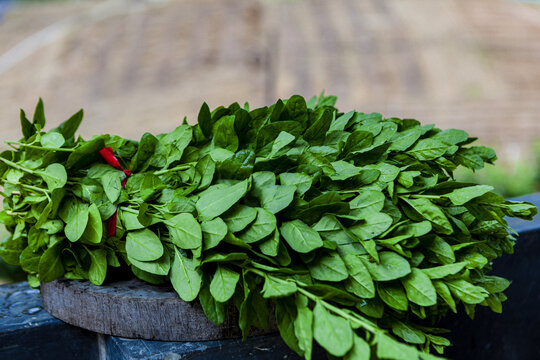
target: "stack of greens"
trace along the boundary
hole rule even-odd
[[[478,304],[500,313],[508,280],[488,275],[493,259],[512,251],[514,241],[504,216],[531,219],[538,210],[530,203],[505,201],[488,186],[456,182],[451,174],[459,165],[477,170],[497,159],[492,149],[469,145],[476,139],[459,130],[441,130],[411,119],[383,119],[379,113],[339,112],[334,106],[336,98],[322,95],[307,102],[299,95],[256,110],[234,104],[211,111],[204,103],[194,127],[185,122],[167,135],[144,134],[139,142],[108,135],[97,136],[88,141],[74,137],[83,115],[80,111],[57,128],[44,133],[45,119],[41,101],[31,122],[21,111],[23,140],[7,143],[14,149],[0,153],[0,174],[5,205],[0,218],[12,235],[1,243],[0,253],[7,263],[21,266],[27,273],[32,287],[62,277],[88,280],[100,286],[111,267],[130,269],[135,276],[153,284],[170,283],[184,301],[199,301],[209,319],[218,325],[225,320],[229,302],[239,310],[239,325],[246,338],[251,327],[267,328],[272,308],[283,340],[296,352],[310,360],[315,339],[333,358],[358,359],[431,359],[430,348],[440,353],[449,343],[433,325],[449,311],[456,312],[461,303],[471,318]],[[103,160],[99,150],[111,147],[121,166],[113,167]]]

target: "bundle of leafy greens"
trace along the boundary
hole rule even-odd
[[[478,304],[500,313],[509,281],[489,274],[493,260],[505,253],[512,253],[514,241],[504,216],[531,219],[538,210],[530,203],[507,201],[494,193],[492,187],[454,181],[452,173],[459,165],[476,170],[497,159],[492,149],[469,145],[475,140],[462,130],[441,130],[411,119],[383,118],[379,113],[339,112],[334,106],[336,97],[322,95],[307,102],[299,95],[253,111],[236,103],[212,111],[203,103],[196,126],[185,123],[165,135],[144,134],[139,142],[108,135],[97,136],[88,141],[74,135],[82,119],[82,110],[56,128],[44,133],[45,119],[41,100],[31,121],[21,112],[23,140],[7,143],[14,149],[0,153],[0,174],[5,204],[0,219],[12,234],[1,243],[0,254],[7,262],[24,268],[32,287],[58,278],[87,279],[99,286],[113,267],[130,269],[135,276],[152,284],[171,283],[182,300],[199,302],[209,319],[218,325],[224,321],[230,302],[239,310],[239,325],[246,338],[251,327],[266,328],[273,310],[282,339],[296,352],[310,360],[315,339],[332,357],[351,359],[432,359],[431,348],[441,353],[449,343],[434,324],[449,311],[456,312],[460,303],[471,318]]]

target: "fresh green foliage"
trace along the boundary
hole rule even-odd
[[[246,338],[252,327],[268,328],[270,311],[275,308],[276,324],[285,342],[296,352],[310,360],[315,340],[333,357],[348,359],[433,359],[432,350],[442,353],[449,344],[434,324],[449,311],[456,312],[460,302],[472,318],[477,304],[500,313],[509,281],[490,275],[492,261],[513,249],[514,241],[504,217],[532,218],[538,211],[532,204],[508,201],[492,192],[492,187],[455,181],[453,173],[459,166],[476,170],[497,159],[492,149],[469,145],[475,140],[461,130],[440,130],[411,119],[384,118],[378,113],[340,112],[333,106],[337,98],[321,96],[307,101],[296,95],[268,107],[251,110],[236,104],[212,110],[203,103],[196,125],[181,125],[170,133],[158,135],[144,134],[139,142],[105,134],[86,141],[74,134],[82,119],[82,110],[57,128],[46,132],[43,104],[39,101],[32,123],[21,110],[22,140],[8,143],[14,149],[0,153],[0,177],[3,186],[4,208],[0,216],[10,235],[0,243],[0,254],[7,263],[22,267],[33,286],[62,277],[88,280],[100,286],[111,267],[130,268],[135,276],[152,283],[169,282],[184,301],[199,301],[209,320],[220,325],[233,305],[239,310],[239,325]],[[131,168],[131,176],[105,163],[97,151],[110,146],[123,168]],[[114,234],[107,231],[111,218],[118,220]]]

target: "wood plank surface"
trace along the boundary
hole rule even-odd
[[[44,308],[53,316],[70,324],[99,333],[116,336],[149,340],[174,341],[197,341],[236,338],[241,337],[241,332],[238,326],[238,313],[233,305],[229,309],[225,322],[219,326],[212,323],[207,319],[198,301],[188,303],[181,300],[171,288],[164,286],[154,286],[136,279],[113,282],[100,286],[96,286],[87,281],[63,279],[40,285]],[[269,330],[252,330],[251,335],[260,335],[277,331],[275,321],[271,320]]]

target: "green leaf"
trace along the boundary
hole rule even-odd
[[[411,273],[407,277],[400,279],[404,287],[409,300],[414,303],[421,306],[431,306],[437,304],[437,296],[436,291],[429,277],[420,270],[416,268],[413,268]]]
[[[32,247],[28,246],[20,253],[19,258],[20,265],[22,269],[28,272],[35,273],[39,272],[39,264],[43,251],[39,250],[40,251],[33,251]]]
[[[93,284],[98,285],[102,285],[106,277],[107,269],[107,253],[104,249],[100,249],[92,250],[87,249],[91,259],[91,263],[88,274],[89,275],[89,279]]]
[[[273,234],[270,235],[261,241],[257,244],[262,253],[268,256],[274,257],[278,255],[280,246],[281,244],[280,239],[280,235],[278,229],[276,228]]]
[[[504,278],[496,276],[484,276],[477,285],[481,286],[482,287],[491,293],[499,293],[505,291],[510,285],[510,281]]]
[[[64,137],[59,133],[57,132],[51,131],[41,136],[41,138],[40,142],[43,147],[50,148],[61,148],[63,144],[64,146],[65,141]]]
[[[83,119],[84,111],[81,109],[67,120],[61,124],[57,128],[53,130],[58,132],[65,138],[63,139],[68,139],[73,138]]]
[[[284,298],[280,299],[275,299],[275,315],[277,326],[279,330],[281,336],[285,343],[294,351],[298,354],[302,354],[302,350],[299,348],[299,344],[295,332],[294,324],[297,317],[297,311],[294,302],[291,298]]]
[[[141,138],[138,148],[137,152],[132,159],[130,167],[133,172],[138,171],[144,171],[149,165],[151,158],[155,151],[158,141],[156,137],[149,133],[145,133]]]
[[[64,203],[62,211],[64,212],[68,212],[68,215],[63,219],[66,223],[64,230],[65,235],[70,241],[74,242],[79,240],[82,236],[86,228],[88,222],[89,216],[89,208],[87,204],[78,201],[73,198],[71,198],[68,202]]]
[[[399,282],[394,281],[390,282],[382,282],[377,284],[377,291],[382,301],[392,308],[398,310],[403,311],[407,311],[408,307],[408,302],[406,294],[403,288]]]
[[[314,230],[300,220],[295,220],[283,223],[280,228],[280,233],[292,249],[300,253],[307,253],[315,249],[322,247],[323,243],[321,238],[317,231]]]
[[[285,280],[275,277],[271,275],[266,275],[264,285],[262,292],[264,298],[276,298],[289,296],[297,292],[297,287],[295,283],[291,281]]]
[[[239,204],[237,204],[223,216],[229,230],[234,233],[242,230],[252,222],[257,216],[258,212],[256,208],[251,207]]]
[[[165,277],[163,276],[153,274],[140,269],[132,265],[131,269],[134,275],[138,278],[146,282],[157,285],[161,285],[161,284],[165,283]]]
[[[437,236],[432,236],[432,237],[424,239],[423,244],[427,250],[426,254],[431,261],[433,262],[445,264],[451,264],[455,262],[455,257],[454,252],[449,244],[441,238]]]
[[[442,141],[448,144],[454,145],[465,142],[469,139],[468,133],[462,130],[451,129],[447,129],[449,130],[442,131],[438,133],[434,136],[432,137],[433,139]]]
[[[225,116],[216,121],[216,122],[213,126],[213,134],[212,143],[214,147],[218,147],[226,149],[230,151],[234,152],[238,149],[239,141],[234,127],[235,120],[235,116],[233,115],[231,116]]]
[[[318,343],[331,354],[335,356],[344,356],[353,347],[353,332],[349,322],[345,319],[332,314],[319,302],[317,302],[313,311],[313,334]]]
[[[454,313],[457,313],[456,304],[454,298],[453,298],[449,288],[443,281],[439,281],[435,280],[433,284],[438,294],[450,308]]]
[[[144,229],[142,230],[128,232],[126,238],[126,251],[128,256],[136,260],[143,261],[151,261],[159,259],[163,254],[164,250],[161,242],[157,235],[152,231],[148,229]]]
[[[274,214],[275,214],[284,209],[293,201],[294,195],[296,190],[296,186],[286,186],[272,185],[263,188],[261,192],[260,198],[261,206],[265,209]]]
[[[146,173],[141,183],[140,190],[140,196],[143,201],[149,201],[156,197],[156,195],[160,193],[165,187],[165,185],[158,176],[152,173]],[[117,181],[115,188],[119,190]]]
[[[167,229],[168,227],[171,242],[182,249],[195,249],[202,246],[202,231],[199,222],[189,213],[181,213],[166,221]]]
[[[355,116],[356,112],[355,111],[351,111],[345,114],[344,114],[337,118],[333,120],[328,131],[341,131],[345,130],[346,127],[350,120]]]
[[[57,244],[47,249],[40,258],[38,270],[40,282],[50,282],[59,278],[64,275],[64,271],[65,272],[61,257],[61,250],[62,252],[61,244]]]
[[[35,109],[33,118],[32,125],[39,125],[39,128],[42,129],[45,127],[46,121],[44,111],[43,101],[40,97]]]
[[[241,233],[238,236],[242,241],[249,244],[263,239],[274,232],[276,228],[276,219],[274,215],[270,212],[266,210],[261,208],[257,208],[257,217],[255,221],[246,229]]]
[[[423,161],[433,160],[440,157],[445,154],[448,150],[450,146],[444,142],[432,139],[424,139],[419,141],[413,148],[407,152],[417,159]]]
[[[294,135],[292,135],[285,131],[281,131],[277,137],[273,142],[271,150],[269,156],[268,154],[268,158],[272,158],[280,155],[285,151],[287,150],[287,146],[289,145],[296,139]]]
[[[393,219],[388,215],[384,213],[378,212],[376,213],[370,213],[366,214],[363,220],[360,224],[354,225],[349,228],[349,231],[355,235],[362,240],[368,240],[378,236],[388,229],[392,225]]]
[[[187,125],[180,125],[170,133],[166,134],[160,138],[155,148],[154,154],[152,158],[152,165],[158,167],[167,167],[177,161],[181,160],[184,151],[191,141],[193,135],[191,126]]]
[[[96,244],[100,243],[103,237],[103,224],[99,210],[96,204],[92,203],[88,209],[88,221],[85,229],[82,236],[82,240],[89,243]]]
[[[373,298],[375,295],[375,287],[371,276],[367,269],[358,256],[350,254],[346,254],[343,258],[349,274],[349,278],[344,283],[346,289],[361,298]]]
[[[151,274],[163,276],[167,276],[169,273],[171,267],[170,258],[169,254],[165,252],[159,259],[152,261],[140,261],[132,258],[128,256],[128,260],[132,263],[132,265],[139,269]]]
[[[199,301],[204,312],[210,321],[217,325],[221,325],[225,321],[227,314],[227,303],[224,303],[216,301],[211,294],[208,286],[204,286],[200,291],[199,296]]]
[[[360,218],[364,218],[371,213],[378,213],[382,210],[384,206],[385,196],[381,191],[375,190],[366,190],[361,192],[358,196],[351,200],[349,204],[351,209],[350,215],[352,215]]]
[[[117,201],[120,196],[122,188],[121,183],[121,179],[118,174],[110,173],[105,173],[101,179],[105,193],[110,202],[113,203]]]
[[[481,287],[472,284],[464,280],[459,279],[457,280],[445,281],[453,295],[460,299],[465,303],[470,304],[476,304],[480,303],[486,299],[489,294],[488,291]]]
[[[141,224],[138,218],[138,214],[135,214],[130,212],[124,211],[120,211],[119,214],[121,214],[121,219],[123,220],[123,224],[126,230],[130,231],[131,230],[139,230],[144,228],[146,227],[142,224]]]
[[[473,186],[456,189],[450,193],[441,196],[447,197],[455,205],[460,206],[495,189],[491,186],[485,185],[476,185],[478,186]]]
[[[89,169],[87,175],[90,178],[98,180],[102,184],[105,194],[110,202],[113,203],[117,201],[121,193],[122,188],[121,181],[125,178],[125,174],[121,171],[107,164],[96,164]]]
[[[429,221],[434,225],[437,231],[443,234],[448,235],[452,234],[453,230],[452,226],[450,222],[442,210],[428,199],[424,198],[417,199],[403,199],[425,219]]]
[[[303,351],[305,359],[310,360],[312,355],[313,339],[313,312],[308,308],[307,304],[302,303],[301,297],[297,297],[296,301],[297,311],[297,315],[294,321],[294,333],[298,341],[298,347]],[[307,298],[305,302],[307,303]]]
[[[396,253],[388,251],[383,251],[379,253],[380,263],[370,263],[366,258],[362,257],[360,258],[366,266],[374,280],[379,281],[388,281],[398,279],[406,276],[412,272],[408,261]]]
[[[389,151],[404,151],[408,149],[419,139],[423,132],[421,126],[417,126],[408,129],[395,135],[392,139],[392,144],[389,149]]]
[[[210,186],[214,177],[216,167],[215,163],[209,155],[207,155],[197,162],[196,167],[195,167],[201,176],[201,180],[198,189],[203,190]]]
[[[330,127],[332,120],[332,115],[330,111],[325,109],[314,123],[309,126],[307,130],[304,132],[303,137],[306,141],[311,142],[317,142],[323,139],[326,133]]]
[[[36,130],[34,126],[26,117],[25,113],[21,108],[20,113],[20,119],[22,132],[25,139],[29,139],[33,134],[35,134]]]
[[[198,211],[200,220],[210,220],[222,214],[229,209],[245,195],[248,189],[249,182],[247,179],[232,186],[224,188],[215,185],[211,186],[201,195],[196,204],[197,211]]]
[[[468,168],[475,170],[479,170],[483,168],[485,163],[493,163],[497,158],[494,151],[489,148],[481,146],[475,146],[468,148],[461,148],[456,152],[454,160],[458,163]]]
[[[467,263],[463,262],[456,263],[428,268],[420,269],[421,271],[431,279],[441,279],[447,276],[456,274],[463,270]]]
[[[346,161],[340,160],[331,163],[332,167],[335,172],[330,174],[330,178],[335,181],[345,180],[360,174],[360,169],[354,165]]]
[[[288,186],[296,186],[296,191],[298,195],[302,195],[306,193],[310,188],[312,184],[312,179],[309,175],[300,173],[280,173],[279,177],[281,185]]]
[[[218,217],[210,221],[204,221],[201,223],[201,227],[203,239],[203,250],[208,250],[215,247],[223,240],[226,235],[228,230],[226,223],[222,219]]]
[[[175,247],[174,259],[170,273],[170,279],[173,287],[182,300],[189,302],[195,300],[201,288],[202,280],[202,272],[200,269],[196,269],[195,264],[193,260],[185,256]]]
[[[410,344],[425,344],[426,338],[423,332],[404,323],[400,321],[396,320],[392,322],[392,332]]]
[[[212,121],[211,114],[209,107],[206,102],[204,102],[201,107],[198,116],[198,123],[203,134],[206,138],[211,138],[212,134],[212,129],[213,125]]]
[[[377,345],[377,349],[376,356],[380,359],[405,360],[409,360],[413,359],[416,360],[419,358],[419,354],[415,348],[400,343],[394,340],[388,336],[381,332],[375,336],[375,342]]]
[[[204,258],[203,263],[216,262],[224,262],[226,263],[234,261],[244,260],[248,259],[248,257],[246,253],[240,252],[228,252],[224,254],[220,253],[216,253],[214,252]]]
[[[323,254],[317,257],[314,261],[309,263],[308,266],[311,276],[315,279],[323,281],[327,281],[338,282],[347,279],[348,275],[348,272],[344,262],[338,254],[334,252],[327,254]]]
[[[108,137],[108,135],[102,135],[97,137],[96,137],[89,141],[84,143],[73,151],[69,156],[65,165],[66,169],[80,169],[85,168],[91,164],[92,164],[102,159],[98,152],[100,150],[105,146],[105,141]]]
[[[353,347],[350,352],[345,355],[344,360],[370,360],[370,356],[371,350],[369,344],[365,340],[360,337],[355,335],[353,341]]]
[[[51,191],[55,189],[64,187],[67,181],[67,173],[63,165],[56,163],[49,165],[44,171],[39,173],[47,184],[49,191]]]
[[[225,302],[229,300],[233,295],[235,291],[240,275],[236,272],[224,266],[218,265],[216,271],[213,276],[210,285],[210,291],[215,300],[221,302]]]

